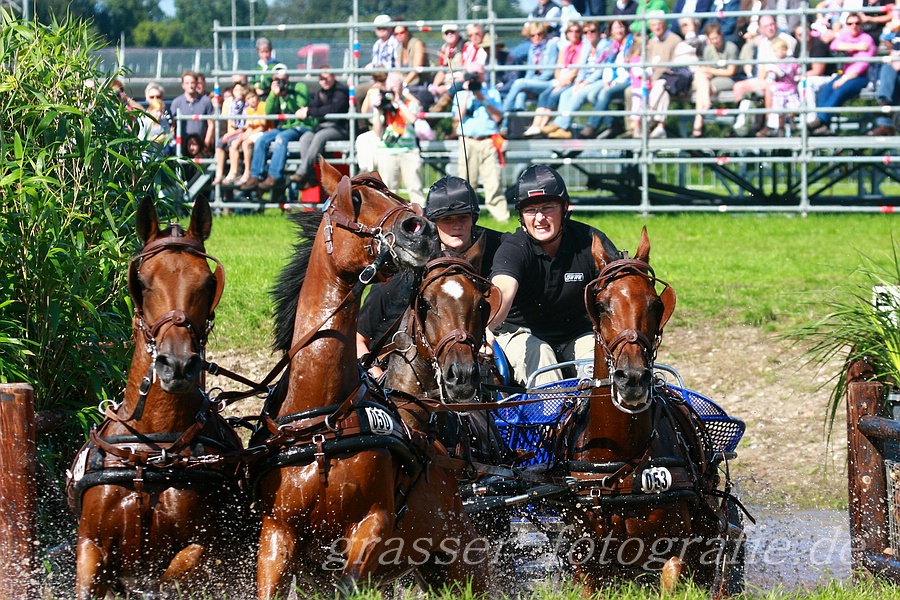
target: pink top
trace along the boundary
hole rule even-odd
[[[863,32],[858,35],[854,36],[850,30],[845,27],[839,31],[829,47],[834,52],[842,52],[847,55],[849,59],[870,57],[874,56],[877,50],[876,44],[870,35]],[[843,64],[843,73],[850,78],[860,77],[865,75],[869,66],[869,62],[851,61]],[[840,48],[842,44],[854,44],[864,42],[868,47],[864,50],[842,51]]]
[[[773,81],[771,87],[772,92],[795,92],[797,89],[797,83],[795,79],[799,72],[800,67],[799,63],[784,63],[776,65],[776,69],[781,72],[781,75],[777,75]]]

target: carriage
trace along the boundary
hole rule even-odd
[[[323,182],[333,195],[321,214],[298,216],[305,238],[276,286],[276,345],[285,355],[263,382],[253,383],[203,360],[203,347],[225,274],[209,271],[201,241],[209,235],[209,209],[195,211],[187,245],[180,230],[159,232],[155,214],[147,207],[144,241],[195,263],[194,292],[157,296],[163,279],[148,279],[153,255],[145,248],[132,270],[132,293],[140,307],[149,290],[160,315],[150,329],[136,316],[135,338],[179,340],[178,352],[163,361],[149,345],[149,357],[138,351],[127,403],[106,411],[110,425],[131,432],[125,447],[115,435],[94,434],[94,445],[117,457],[116,468],[128,468],[125,476],[112,478],[101,461],[96,482],[80,488],[79,598],[113,586],[121,565],[109,565],[98,588],[98,566],[116,552],[114,535],[99,532],[105,502],[124,516],[115,535],[130,540],[136,570],[157,541],[154,533],[168,497],[177,501],[181,549],[168,549],[156,568],[159,582],[177,585],[196,573],[202,559],[217,558],[215,543],[183,524],[195,523],[197,510],[178,498],[204,493],[205,484],[172,462],[160,435],[174,439],[179,452],[209,421],[224,426],[212,409],[263,390],[268,394],[249,447],[220,450],[197,448],[188,465],[222,464],[235,469],[235,482],[250,488],[258,514],[257,588],[260,599],[286,594],[293,576],[302,576],[314,590],[334,583],[347,592],[360,582],[388,580],[413,571],[426,586],[470,580],[475,592],[490,591],[489,552],[476,544],[483,534],[506,534],[514,511],[540,528],[554,520],[564,523],[573,541],[566,556],[580,582],[594,589],[632,573],[662,572],[662,586],[672,586],[686,566],[695,580],[713,591],[735,591],[740,587],[743,543],[738,500],[732,493],[728,467],[744,426],[701,395],[687,389],[674,369],[654,363],[663,328],[674,308],[674,291],[652,273],[646,229],[634,259],[607,256],[599,243],[593,250],[602,275],[586,288],[586,306],[596,329],[594,361],[558,365],[578,372],[575,377],[490,402],[478,401],[481,338],[497,299],[489,282],[475,274],[468,259],[430,258],[433,229],[372,176],[343,177],[323,162]],[[409,345],[391,356],[411,368],[413,387],[404,392],[396,379],[375,383],[358,364],[354,343],[362,289],[387,267],[425,269],[422,281],[408,312]],[[473,459],[457,429],[458,446],[444,442],[433,424],[489,413],[508,448],[503,457]],[[211,398],[198,392],[203,370],[233,376],[251,389]],[[161,423],[163,400],[176,403],[187,393],[195,404],[180,423]],[[179,387],[160,391],[153,372],[176,363],[181,371]],[[618,559],[610,562],[593,551],[601,539]],[[166,275],[175,291],[186,284],[174,270]],[[453,546],[466,559],[447,561],[448,544]],[[227,502],[212,494],[207,501],[217,506]],[[153,490],[142,483],[153,475]],[[94,507],[85,511],[82,496]]]

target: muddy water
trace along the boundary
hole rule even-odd
[[[787,590],[811,588],[834,579],[844,580],[849,579],[851,574],[848,512],[825,510],[799,511],[788,508],[771,509],[751,506],[749,510],[757,520],[756,525],[745,521],[745,531],[748,537],[746,565],[746,582],[748,589],[770,590],[779,586]]]

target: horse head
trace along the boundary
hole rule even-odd
[[[436,229],[429,221],[415,214],[407,202],[389,190],[377,175],[363,173],[351,179],[342,175],[324,160],[320,158],[321,183],[330,197],[322,211],[323,240],[329,252],[342,272],[355,274],[366,268],[360,278],[368,278],[363,283],[373,280],[383,264],[394,269],[419,269],[435,254],[437,245]],[[336,247],[342,248],[340,253],[333,252]]]
[[[146,347],[151,359],[150,369],[159,379],[162,389],[168,393],[184,393],[196,387],[204,364],[205,345],[214,317],[214,311],[224,287],[224,271],[220,263],[205,253],[204,242],[211,232],[211,213],[208,201],[200,199],[194,205],[188,230],[173,222],[161,229],[152,198],[146,197],[137,209],[137,231],[144,248],[130,263],[128,279],[129,290],[134,303],[134,325],[137,347]],[[217,262],[215,274],[209,267],[207,258]]]
[[[608,257],[599,239],[595,237],[592,250],[600,275],[585,288],[586,308],[592,322],[598,347],[595,353],[595,372],[607,374],[612,384],[612,399],[617,408],[627,413],[640,413],[650,406],[653,364],[663,329],[675,306],[675,294],[672,288],[657,279],[649,263],[650,244],[645,227],[642,231],[640,243],[634,258]],[[655,287],[658,282],[664,285],[663,291],[658,294]]]
[[[489,281],[477,274],[477,269],[484,251],[485,239],[483,235],[462,257],[441,256],[428,262],[411,313],[411,327],[419,355],[430,358],[442,401],[471,402],[479,389],[480,375],[478,352],[483,343],[485,328],[492,314],[499,305],[499,294]]]

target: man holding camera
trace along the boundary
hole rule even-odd
[[[467,66],[461,90],[455,95],[453,112],[460,118],[457,132],[460,146],[458,166],[459,176],[466,179],[475,189],[480,175],[484,190],[486,206],[492,217],[502,224],[509,220],[509,213],[505,196],[501,189],[501,169],[499,155],[500,148],[495,143],[495,139],[500,141],[498,125],[502,119],[501,100],[498,90],[483,87],[485,75],[483,64],[474,63]]]
[[[401,178],[411,201],[424,209],[425,199],[422,190],[421,168],[422,164],[415,133],[415,126],[421,107],[419,102],[404,85],[403,74],[391,72],[387,77],[384,92],[375,92],[372,99],[374,113],[372,130],[379,140],[374,156],[374,167],[388,188],[395,191],[400,188]]]

